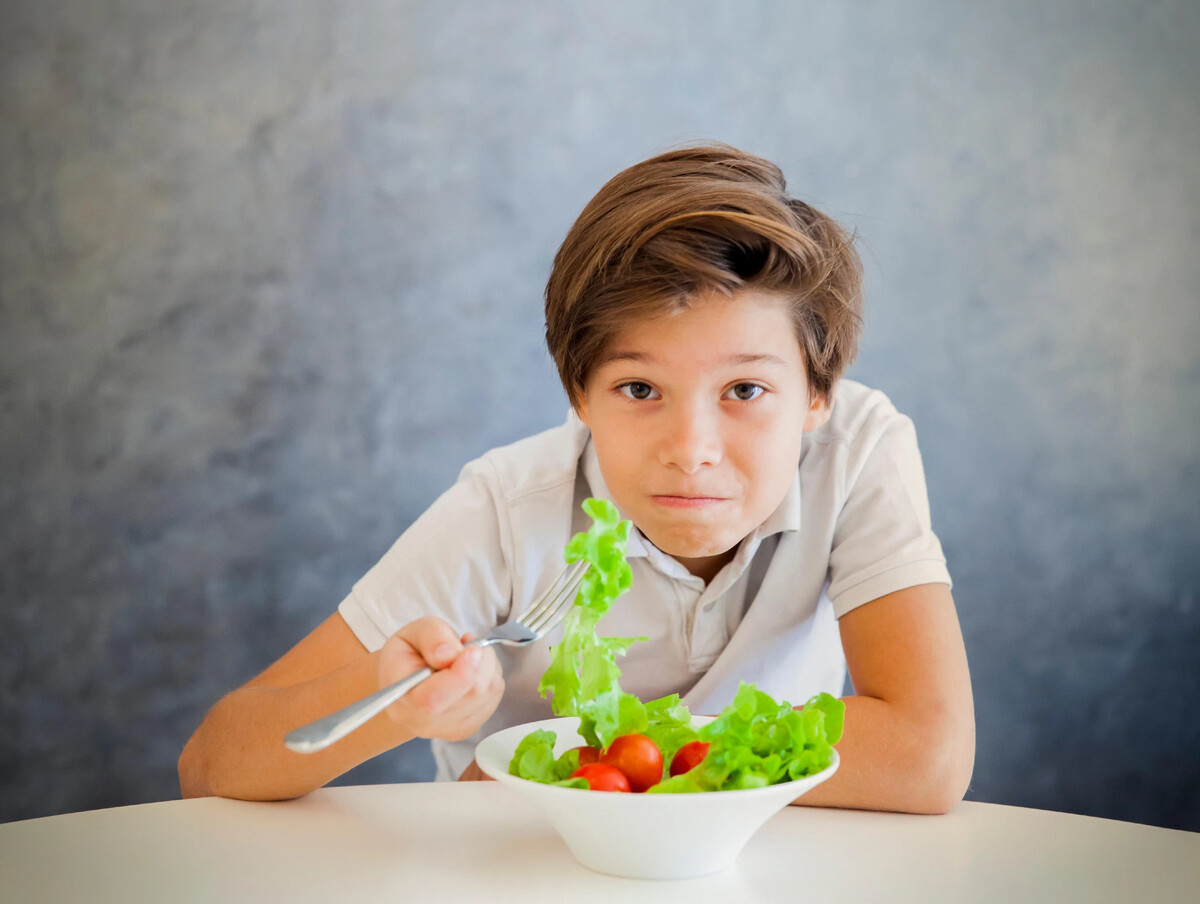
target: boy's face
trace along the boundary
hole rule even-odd
[[[698,296],[691,308],[680,313],[634,321],[614,336],[588,377],[577,413],[590,428],[601,471],[615,502],[651,542],[700,576],[710,579],[733,554],[739,542],[765,520],[784,499],[797,469],[803,433],[824,424],[829,413],[826,401],[809,394],[802,352],[784,302],[769,294],[744,290],[731,298],[715,293]]]

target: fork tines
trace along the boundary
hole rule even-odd
[[[573,602],[580,582],[589,565],[587,561],[578,561],[565,568],[551,587],[516,620],[539,635],[550,628],[561,611],[564,615],[568,606]]]

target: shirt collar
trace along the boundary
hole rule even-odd
[[[797,468],[787,493],[779,505],[751,535],[760,540],[777,533],[799,531],[801,524],[801,498],[799,469]],[[617,505],[604,481],[590,434],[582,456],[583,473],[591,495]],[[644,557],[648,555],[649,542],[634,524],[627,545],[627,557]],[[617,506],[622,518],[629,517]]]

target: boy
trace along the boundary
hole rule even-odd
[[[463,648],[460,643],[521,611],[559,574],[568,537],[587,526],[579,504],[588,496],[608,498],[635,524],[628,547],[634,586],[600,623],[602,635],[648,636],[621,660],[622,687],[646,700],[677,691],[695,713],[715,713],[731,700],[739,680],[753,681],[773,696],[800,703],[820,690],[840,695],[848,664],[856,695],[848,698],[839,773],[801,799],[806,804],[945,813],[965,794],[975,756],[973,707],[966,659],[941,548],[930,526],[924,479],[912,425],[879,393],[839,377],[855,354],[860,322],[860,265],[850,237],[830,219],[788,195],[775,165],[727,146],[677,149],[638,164],[612,178],[584,209],[556,256],[546,291],[547,341],[573,408],[566,424],[481,457],[404,534],[325,622],[264,673],[217,704],[185,748],[179,764],[183,793],[270,799],[306,794],[358,763],[415,736],[432,737],[439,778],[478,777],[471,756],[477,739],[502,727],[551,715],[535,688],[549,661],[548,642],[517,650]],[[282,747],[282,735],[426,664],[444,669],[363,728],[317,755],[295,755]]]

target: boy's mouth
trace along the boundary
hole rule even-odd
[[[729,501],[724,497],[677,495],[654,495],[650,497],[656,504],[672,508],[689,509],[701,508]]]

